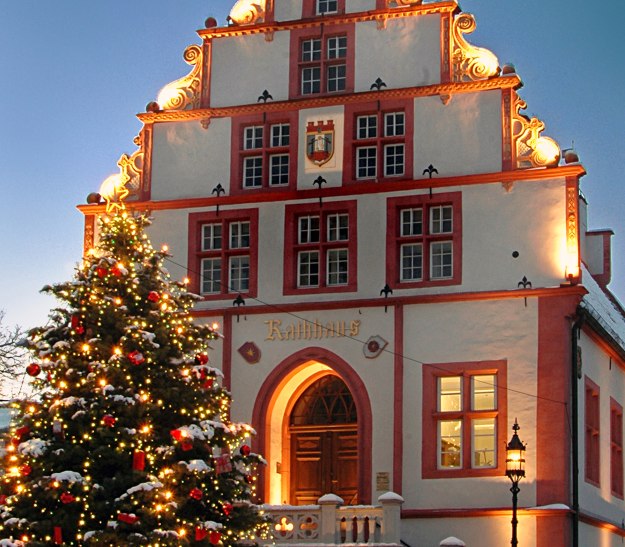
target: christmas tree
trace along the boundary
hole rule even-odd
[[[193,324],[190,312],[196,297],[187,291],[185,282],[173,282],[163,266],[167,251],[154,251],[144,231],[150,221],[144,216],[134,216],[123,210],[101,220],[98,246],[84,259],[72,281],[43,288],[65,304],[51,313],[51,326],[31,330],[28,341],[35,358],[27,368],[39,395],[32,401],[16,404],[17,415],[7,438],[4,472],[0,485],[1,522],[0,545],[104,545],[230,545],[252,541],[262,533],[266,525],[259,508],[250,501],[254,491],[254,469],[263,459],[249,450],[249,437],[254,433],[248,425],[229,421],[230,397],[220,382],[222,373],[208,364],[209,343],[218,337],[209,326]]]

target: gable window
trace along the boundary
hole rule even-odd
[[[460,194],[439,194],[431,199],[427,196],[415,196],[389,199],[387,237],[387,270],[395,285],[401,287],[413,287],[437,284],[456,284],[460,282],[461,234],[461,222]]]
[[[189,272],[193,290],[208,299],[216,299],[238,293],[255,295],[256,289],[257,238],[257,210],[238,213],[231,211],[222,212],[218,215],[211,213],[196,213],[189,216]]]
[[[611,462],[611,491],[613,495],[622,499],[624,495],[623,458],[623,407],[613,399],[610,400],[610,412]]]
[[[387,180],[412,176],[412,139],[408,137],[412,132],[413,106],[411,101],[394,100],[362,105],[346,105],[346,119],[349,125],[346,129],[345,146],[346,167],[344,171],[344,182],[351,182]]]
[[[587,377],[585,379],[585,477],[586,481],[596,486],[600,485],[600,417],[599,394],[599,386]]]
[[[356,232],[355,228],[356,214],[354,201],[325,204],[323,209],[313,213],[309,204],[304,205],[288,206],[286,210],[287,216],[285,239],[285,264],[292,264],[285,268],[285,290],[287,294],[306,292],[318,292],[355,290],[356,282]]]
[[[311,36],[306,34],[310,29],[299,29],[291,31],[291,54],[298,57],[291,62],[290,85],[290,92],[291,98],[340,93],[353,91],[354,85],[354,25],[339,25],[332,28],[333,34],[327,34],[323,33]],[[329,2],[323,4],[324,8],[333,4]]]
[[[295,129],[296,125],[295,113],[287,113],[281,116],[274,114],[265,116],[264,120],[258,116],[237,119],[233,121],[232,160],[233,168],[231,186],[234,193],[262,189],[274,189],[278,190],[288,188],[293,184],[293,175],[296,171],[296,157],[297,141]]]
[[[505,391],[506,375],[504,363],[499,361],[477,363],[432,365],[424,365],[424,465],[424,478],[469,476],[474,475],[497,475],[504,465],[505,456],[501,447],[505,441],[504,436],[506,413]]]
[[[303,0],[302,11],[302,17],[311,17],[331,15],[345,12],[345,0]]]

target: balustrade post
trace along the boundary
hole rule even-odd
[[[383,510],[382,530],[381,532],[382,536],[381,541],[383,543],[399,545],[401,540],[401,506],[405,500],[401,496],[392,492],[388,492],[379,496],[378,501],[382,506]]]
[[[320,525],[320,542],[326,544],[338,544],[337,529],[337,508],[344,503],[344,500],[335,494],[326,494],[317,500],[321,510]]]

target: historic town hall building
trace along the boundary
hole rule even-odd
[[[625,323],[621,307],[610,294],[610,231],[588,231],[580,178],[586,173],[573,152],[563,154],[538,119],[525,116],[520,79],[512,66],[501,66],[493,53],[466,41],[476,22],[453,1],[391,0],[238,0],[225,27],[210,18],[184,56],[192,68],[188,76],[168,85],[138,118],[144,123],[133,154],[120,158],[120,174],[108,180],[100,193],[109,201],[128,192],[128,207],[153,214],[150,236],[155,245],[167,243],[173,256],[168,268],[174,278],[188,277],[194,292],[202,296],[196,308],[198,320],[218,323],[224,336],[211,353],[233,394],[235,419],[250,422],[257,431],[253,447],[267,458],[258,483],[261,499],[276,516],[275,540],[291,543],[382,542],[421,547],[452,545],[499,547],[510,542],[511,496],[505,471],[506,445],[516,418],[526,450],[526,476],[520,485],[518,537],[523,547],[620,546],[624,538],[623,411],[625,404]],[[85,246],[92,245],[104,202],[79,207],[86,217]]]

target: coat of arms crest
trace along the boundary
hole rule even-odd
[[[326,122],[321,121],[317,122],[308,122],[306,130],[306,154],[308,159],[317,166],[323,165],[331,159],[334,153],[334,122],[330,120]]]

